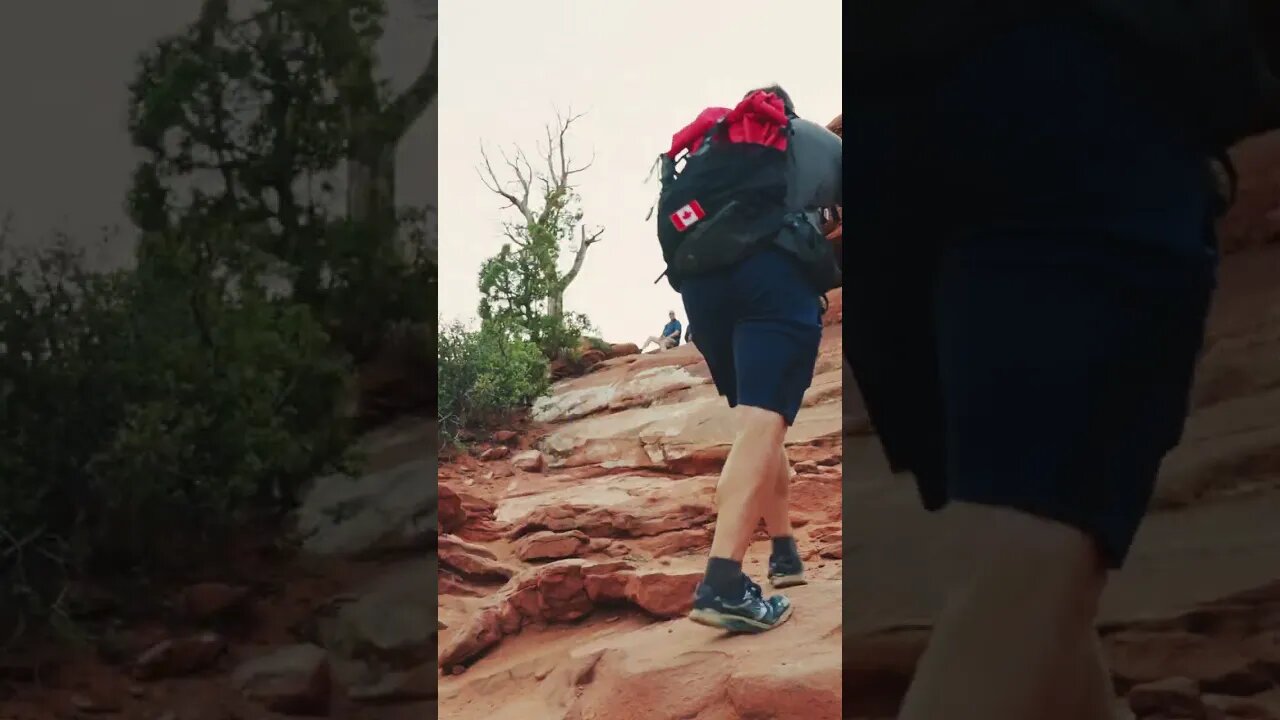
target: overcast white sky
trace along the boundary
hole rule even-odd
[[[801,115],[824,124],[842,112],[841,3],[837,0],[706,0],[697,3],[674,0],[541,0],[533,2],[502,1],[440,3],[441,77],[439,98],[440,304],[444,319],[474,319],[478,301],[477,272],[483,260],[497,252],[502,243],[501,224],[512,210],[500,210],[505,202],[486,190],[476,172],[482,139],[491,148],[519,144],[536,157],[536,141],[557,110],[587,111],[569,138],[571,152],[584,161],[595,154],[595,165],[579,177],[586,224],[606,227],[602,242],[590,248],[585,268],[566,296],[567,309],[585,312],[610,342],[639,342],[662,329],[669,308],[685,319],[678,297],[665,282],[653,284],[663,267],[652,223],[644,220],[657,192],[656,182],[644,183],[655,156],[669,146],[671,135],[706,105],[732,105],[747,89],[776,82],[788,89]]]
[[[35,0],[0,3],[0,87],[4,91],[0,120],[0,216],[13,212],[18,244],[46,241],[50,230],[63,230],[96,248],[90,257],[108,266],[126,262],[132,255],[132,235],[123,235],[115,245],[98,249],[96,245],[98,227],[128,224],[123,203],[137,159],[127,134],[128,83],[135,77],[137,56],[165,36],[179,31],[198,17],[201,0]],[[396,90],[405,87],[429,59],[436,26],[419,19],[415,0],[388,0],[389,17],[378,55],[384,72]],[[397,193],[401,204],[421,205],[435,200],[436,172],[436,105],[408,131],[398,150]]]

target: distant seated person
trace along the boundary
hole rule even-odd
[[[679,345],[681,339],[682,325],[677,319],[674,311],[669,311],[669,321],[664,327],[660,336],[656,337],[650,336],[641,347],[641,353],[651,344],[657,345],[659,351],[672,348]]]

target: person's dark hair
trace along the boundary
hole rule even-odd
[[[788,93],[780,86],[780,85],[775,84],[767,86],[753,89],[744,94],[743,98],[748,97],[754,93],[763,91],[773,94],[782,100],[784,104],[784,111],[789,115],[796,115],[794,104]]]

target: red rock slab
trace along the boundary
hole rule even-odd
[[[529,569],[514,578],[482,607],[463,628],[458,629],[439,653],[439,666],[447,671],[470,664],[501,641],[502,637],[515,633],[528,624],[562,623],[580,619],[593,611],[597,604],[628,602],[654,615],[665,617],[682,615],[690,609],[693,589],[701,573],[685,572],[638,572],[633,565],[620,561],[589,563],[579,560],[564,560]]]

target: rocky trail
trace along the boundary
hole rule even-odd
[[[12,651],[0,655],[0,720],[270,720],[297,716],[359,720],[417,720],[434,715],[436,688],[436,564],[431,549],[436,537],[435,422],[402,420],[365,438],[362,445],[369,461],[361,477],[324,477],[313,483],[295,520],[296,550],[282,550],[281,538],[246,539],[233,567],[195,577],[184,587],[160,590],[162,612],[134,618],[111,604],[97,609],[84,625],[91,635],[78,645]]]
[[[497,434],[477,458],[461,457],[441,464],[441,583],[440,713],[456,720],[516,718],[644,718],[648,719],[770,717],[781,707],[812,718],[838,716],[840,703],[841,603],[841,308],[838,291],[829,306],[815,379],[787,442],[794,469],[793,518],[812,582],[791,592],[799,609],[785,628],[754,639],[731,638],[683,620],[704,563],[715,519],[713,489],[732,440],[728,408],[717,395],[695,346],[642,355],[621,347],[581,377],[564,380],[533,408],[531,427]],[[769,546],[762,531],[745,564],[761,580]]]

